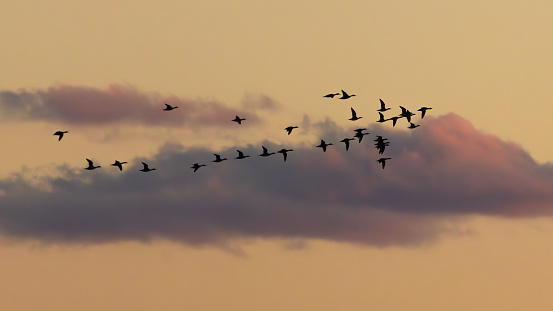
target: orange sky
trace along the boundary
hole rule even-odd
[[[215,103],[232,112],[250,110],[261,121],[255,130],[211,127],[167,126],[124,123],[86,124],[46,119],[25,120],[2,111],[0,126],[1,159],[0,176],[4,182],[18,174],[36,182],[38,176],[58,176],[57,164],[82,169],[85,156],[94,156],[106,166],[114,158],[154,157],[166,142],[217,150],[257,144],[266,139],[275,144],[290,144],[299,149],[319,141],[315,126],[327,118],[346,129],[351,105],[370,122],[382,97],[391,108],[430,106],[429,115],[442,116],[452,112],[471,122],[480,131],[519,145],[540,164],[552,161],[548,126],[551,113],[552,49],[546,30],[553,28],[550,1],[511,2],[493,1],[447,3],[443,1],[292,1],[264,2],[245,0],[223,3],[188,1],[96,1],[92,3],[30,0],[0,3],[0,37],[3,44],[0,62],[0,92],[41,92],[66,85],[106,90],[112,85],[129,87],[155,98],[195,103]],[[550,218],[506,218],[481,215],[478,211],[440,221],[461,233],[440,235],[437,240],[416,246],[378,247],[334,240],[258,237],[228,241],[227,249],[217,246],[196,247],[160,239],[145,243],[118,240],[103,244],[59,244],[7,238],[0,247],[3,281],[0,290],[0,306],[7,310],[152,310],[318,310],[549,310],[552,303],[547,292],[553,282],[548,263],[553,259],[550,237],[553,226]],[[347,102],[326,101],[320,96],[343,88],[358,95]],[[298,129],[295,136],[286,137],[282,124],[306,122],[306,115],[313,129]],[[51,134],[61,127],[71,129],[60,145]],[[492,165],[504,158],[485,159]],[[268,99],[274,107],[262,110]]]

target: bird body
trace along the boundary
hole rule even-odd
[[[88,159],[86,159],[88,163],[88,167],[84,168],[88,170],[93,170],[97,168],[99,168],[102,166],[95,166],[93,165],[93,161],[91,161],[91,160],[87,158]]]
[[[156,170],[156,168],[152,168],[150,169],[148,165],[148,163],[147,165],[144,161],[143,163],[142,161],[143,167],[144,168],[139,171],[145,172],[149,172],[155,170]]]
[[[175,109],[179,107],[177,106],[172,106],[166,103],[165,102],[166,108],[162,109],[165,111],[170,111]]]
[[[237,149],[238,155],[239,153],[238,157],[234,158],[237,159],[243,159],[249,157],[249,155],[244,155],[242,151],[238,150]]]
[[[401,116],[394,116],[396,117],[392,117],[388,119],[385,120],[387,121],[392,120],[393,122],[393,127],[395,127],[396,123],[399,118],[401,118]]]
[[[298,128],[298,126],[289,126],[284,129],[287,131],[288,135],[290,135],[293,129]]]
[[[261,156],[266,157],[272,155],[276,153],[274,152],[269,153],[266,147],[262,146],[263,152],[263,153],[258,156]]]
[[[221,162],[225,160],[227,160],[227,158],[221,158],[219,154],[214,154],[216,158],[216,159],[212,161],[214,162]]]
[[[349,149],[349,141],[354,140],[354,138],[345,138],[339,141],[342,142],[345,144],[346,151],[350,150]]]
[[[410,122],[410,124],[408,128],[411,129],[413,129],[420,126],[421,125],[416,125]]]
[[[376,161],[382,164],[382,167],[384,170],[385,166],[386,160],[392,159],[390,158],[381,158]]]
[[[399,107],[402,109],[402,113],[398,116],[402,117],[406,117],[409,123],[410,121],[411,123],[411,116],[414,116],[415,114],[410,112],[410,111],[405,108],[401,106]]]
[[[352,117],[349,119],[347,120],[355,121],[362,118],[363,117],[358,117],[354,109],[352,107],[351,109]]]
[[[342,94],[342,97],[338,98],[341,99],[347,99],[352,97],[357,95],[354,94],[350,94],[352,95],[347,94],[344,90],[341,90]]]
[[[332,143],[328,143],[328,144],[324,142],[326,141],[322,140],[321,139],[321,143],[315,147],[319,147],[322,148],[323,152],[326,152],[326,147],[330,145],[334,145]]]
[[[423,119],[425,115],[426,111],[431,109],[433,108],[427,107],[420,107],[422,108],[418,109],[418,111],[421,111],[421,119]]]
[[[243,118],[238,117],[240,116],[236,116],[235,119],[234,119],[230,121],[237,122],[239,124],[241,124],[242,121],[247,119]]]
[[[57,131],[52,135],[56,135],[59,136],[58,141],[60,141],[63,137],[65,133],[68,133],[68,131]]]
[[[379,118],[380,116],[379,120],[378,120],[375,122],[381,123],[386,121],[388,120],[384,119],[384,117],[382,113],[381,112],[377,112],[379,113]]]
[[[384,112],[388,110],[390,110],[390,108],[386,108],[385,105],[385,103],[381,100],[383,99],[378,99],[380,100],[381,108],[376,111]]]
[[[294,150],[292,149],[282,149],[276,152],[279,153],[283,154],[284,160],[285,162],[287,159],[287,152],[292,151]]]
[[[122,164],[126,164],[128,162],[121,162],[117,160],[116,159],[115,163],[111,164],[113,166],[117,166],[120,170],[121,172],[122,170]]]
[[[196,163],[194,164],[189,168],[195,169],[194,170],[195,173],[200,167],[205,166],[207,165],[203,164],[200,164]]]
[[[333,98],[338,95],[340,94],[338,93],[332,93],[328,94],[322,97],[329,98]]]

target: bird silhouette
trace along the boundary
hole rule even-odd
[[[376,111],[384,112],[388,110],[390,110],[390,108],[386,108],[385,105],[385,103],[381,100],[383,99],[378,99],[380,100],[381,108]]]
[[[421,125],[416,125],[410,122],[410,124],[408,128],[411,129],[413,129],[420,126]]]
[[[214,154],[216,158],[216,159],[212,161],[214,162],[221,162],[225,160],[227,160],[227,158],[221,158],[219,154]]]
[[[322,97],[329,98],[333,98],[341,93],[331,93],[329,94],[328,94]]]
[[[152,168],[150,169],[148,165],[148,163],[147,165],[144,161],[143,163],[142,161],[143,167],[144,168],[139,171],[145,172],[149,172],[155,170],[156,170],[156,168]]]
[[[350,150],[349,149],[350,144],[349,141],[354,140],[356,139],[353,138],[345,138],[339,141],[342,142],[345,144],[346,151]]]
[[[359,119],[363,117],[357,117],[357,115],[354,109],[352,107],[351,110],[352,117],[349,119],[348,120],[354,121]]]
[[[378,120],[375,122],[381,123],[387,121],[387,119],[384,119],[384,117],[382,113],[381,112],[377,112],[379,113],[379,120]]]
[[[293,129],[298,128],[298,126],[289,126],[284,129],[287,131],[288,135],[290,135]]]
[[[350,94],[352,95],[347,94],[344,90],[341,90],[342,94],[342,97],[338,98],[341,99],[347,99],[352,97],[357,95],[354,94]]]
[[[326,147],[330,145],[334,145],[332,143],[328,143],[328,144],[324,142],[326,141],[322,140],[321,141],[320,145],[315,146],[318,147],[322,148],[323,152],[326,152]]]
[[[282,149],[276,152],[279,153],[283,154],[284,160],[285,162],[287,159],[287,153],[291,151],[293,151],[293,149]]]
[[[88,159],[86,159],[88,163],[88,167],[84,168],[88,170],[93,170],[97,168],[99,168],[102,166],[95,166],[93,165],[93,161],[87,158]]]
[[[274,152],[269,153],[266,147],[262,146],[263,152],[263,153],[258,156],[261,156],[266,157],[272,155],[276,153]]]
[[[121,162],[117,160],[116,159],[115,163],[111,164],[113,166],[117,166],[120,170],[121,172],[122,170],[122,164],[126,164],[128,162]]]
[[[410,122],[411,122],[411,116],[412,116],[416,115],[410,112],[410,111],[405,108],[401,106],[399,107],[402,109],[402,113],[398,116],[407,118],[407,121]]]
[[[172,106],[166,103],[165,102],[166,108],[162,109],[165,111],[170,111],[174,109],[178,108],[178,106]]]
[[[401,116],[395,116],[393,117],[392,117],[388,119],[385,120],[387,121],[392,120],[393,122],[393,127],[395,127],[396,123],[399,118],[401,118]]]
[[[421,111],[421,119],[423,119],[425,115],[426,111],[431,109],[433,108],[427,107],[420,107],[422,108],[418,109],[418,111]]]
[[[235,119],[231,120],[238,123],[239,124],[241,124],[242,121],[247,119],[243,118],[240,118],[239,116],[236,116]]]
[[[358,138],[358,139],[359,144],[362,140],[364,135],[367,135],[371,133],[363,133],[362,131],[366,130],[365,128],[362,128],[354,130],[356,133],[354,136],[354,138]]]
[[[392,159],[390,158],[381,158],[376,161],[382,164],[382,167],[384,170],[385,166],[386,160]]]
[[[237,159],[243,159],[249,157],[249,155],[244,155],[242,151],[238,150],[237,149],[238,155],[239,153],[238,157],[234,158]]]
[[[63,137],[65,133],[68,133],[68,131],[58,131],[56,132],[52,135],[56,135],[59,136],[58,141],[60,141]]]
[[[190,168],[194,169],[193,173],[194,172],[196,172],[200,167],[205,166],[207,165],[203,164],[194,163]]]

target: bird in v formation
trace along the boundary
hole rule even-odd
[[[405,117],[410,124],[408,128],[413,129],[420,126],[411,122],[411,117],[416,115],[400,105],[401,111],[400,115],[385,119],[382,113],[389,110],[382,99],[379,99],[381,107],[377,110],[379,114],[379,118],[376,122],[382,123],[388,121],[393,121],[393,127],[395,127],[397,120]],[[351,138],[345,138],[339,141],[344,143],[347,152],[350,146],[349,142],[357,138],[360,144],[364,136],[370,133],[364,133],[365,128],[355,129],[355,135]],[[269,152],[265,146],[262,146],[263,151],[259,156],[267,157],[278,152],[282,154],[285,162],[287,159],[287,153],[294,150],[284,148],[276,152]],[[379,154],[383,153],[386,146],[389,146],[387,139],[377,135],[377,139],[375,139],[375,145],[378,150]],[[328,143],[321,139],[321,143],[315,147],[322,148],[323,152],[326,152],[327,147],[334,144]],[[358,116],[353,107],[350,107],[352,116],[349,120],[354,121],[363,118]],[[93,161],[87,158],[88,165],[85,169],[92,170],[102,167],[93,165]],[[112,165],[118,167],[121,172],[123,170],[122,165],[128,163],[116,160]],[[59,142],[68,131],[57,131],[53,134],[58,137]],[[421,119],[423,119],[427,110],[433,109],[430,107],[422,107],[416,111],[421,111]],[[146,172],[156,170],[156,168],[149,168],[148,164],[142,162],[144,168],[139,171]],[[249,157],[249,155],[244,155],[242,151],[237,150],[238,156],[234,159],[243,159]],[[342,90],[342,97],[339,99],[347,99],[357,95],[349,94]],[[218,154],[214,154],[216,158],[212,162],[221,162],[227,160],[227,158],[223,158]],[[239,124],[246,119],[236,115],[235,119],[230,120]],[[170,111],[179,107],[177,106],[172,106],[166,103],[164,111]],[[191,167],[195,172],[201,167],[207,165],[195,163]],[[299,126],[288,126],[285,129],[289,136],[293,130]],[[385,161],[392,158],[381,158],[376,161],[382,164],[383,169],[385,166]],[[331,93],[322,97],[333,98],[341,93]]]

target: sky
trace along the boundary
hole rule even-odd
[[[551,113],[552,44],[546,37],[553,5],[546,1],[356,1],[103,1],[85,2],[30,0],[0,3],[0,73],[0,258],[3,281],[0,287],[0,306],[8,310],[185,310],[454,310],[549,310],[553,302],[547,290],[553,285],[553,247],[549,238],[553,232],[553,161],[548,124]],[[402,106],[415,113],[411,121],[420,127],[409,129],[406,118],[379,123],[380,98],[387,104],[386,118],[400,114]],[[340,140],[352,136],[359,127],[369,132],[361,142],[351,141],[348,151]],[[381,155],[373,146],[377,135],[390,141]],[[261,158],[262,146],[272,152],[290,148],[285,162],[281,153]],[[322,96],[343,90],[356,96],[344,100]],[[102,168],[85,171],[87,157]],[[331,144],[325,152],[315,146],[323,140]],[[122,171],[111,165],[115,160],[126,161]],[[352,107],[362,119],[350,122]],[[156,169],[144,174],[141,161]],[[236,115],[246,119],[240,125],[231,121]],[[61,141],[52,133],[68,130]],[[164,102],[179,108],[164,112]],[[215,153],[228,160],[214,164]],[[238,149],[250,157],[236,160]],[[431,107],[421,119],[419,107]],[[298,125],[289,136],[283,128]],[[384,170],[377,159],[388,157]],[[194,173],[193,163],[206,164]]]

